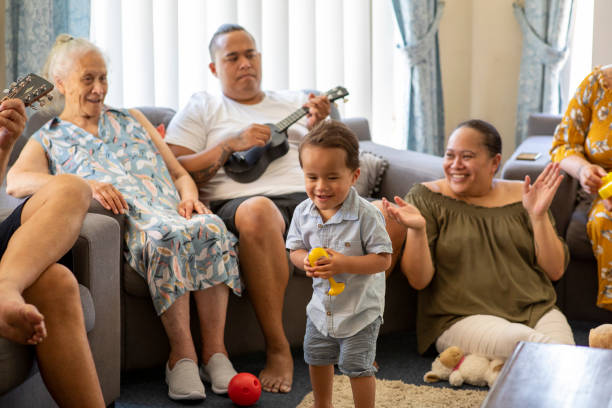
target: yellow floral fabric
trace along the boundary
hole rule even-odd
[[[582,82],[570,102],[562,121],[556,129],[550,154],[553,162],[559,162],[569,156],[576,155],[602,167],[607,171],[612,171],[612,90],[608,87],[603,73],[600,67],[596,67]],[[590,239],[598,266],[598,277],[599,281],[597,301],[597,306],[612,310],[612,214],[605,210],[601,198],[597,197],[594,201],[589,212],[587,226],[587,233]]]

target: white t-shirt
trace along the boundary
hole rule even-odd
[[[235,136],[251,124],[277,123],[301,107],[308,99],[307,94],[297,91],[266,91],[264,99],[260,103],[252,105],[241,104],[223,95],[214,95],[204,91],[193,94],[186,106],[175,115],[168,127],[165,139],[167,143],[182,146],[198,153],[218,144],[224,139]],[[298,151],[299,142],[308,131],[305,117],[289,128],[288,132],[290,148],[287,154],[271,162],[261,177],[250,183],[239,183],[228,177],[222,167],[210,180],[200,187],[200,197],[207,202],[253,195],[279,195],[305,191],[303,174],[299,164]]]

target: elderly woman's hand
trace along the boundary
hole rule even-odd
[[[207,207],[200,201],[196,199],[182,199],[178,206],[178,213],[182,216],[187,219],[191,219],[191,217],[194,211],[198,214],[212,214],[211,210]]]
[[[398,206],[393,205],[385,198],[382,199],[385,215],[393,219],[400,224],[407,228],[422,230],[426,227],[426,221],[417,208],[408,203],[396,195],[394,199]]]
[[[522,201],[524,207],[530,216],[540,217],[546,214],[550,206],[556,192],[564,176],[560,174],[560,167],[558,163],[549,163],[544,170],[538,177],[532,186],[530,177],[526,175],[523,185],[523,196]]]
[[[92,190],[93,198],[101,204],[105,209],[110,210],[115,214],[122,214],[128,209],[128,205],[123,196],[112,184],[93,180],[87,180]]]
[[[602,178],[607,174],[605,170],[600,166],[592,163],[588,163],[581,166],[578,171],[578,175],[579,181],[581,185],[586,192],[590,194],[596,194],[598,190],[602,184]]]

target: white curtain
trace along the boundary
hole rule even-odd
[[[348,104],[338,103],[343,117],[362,116],[369,119],[374,140],[391,145],[401,146],[401,136],[395,130],[394,107],[398,88],[394,80],[394,67],[401,56],[395,45],[399,38],[390,2],[378,0],[91,0],[91,40],[101,47],[109,59],[109,90],[107,101],[108,105],[127,107],[151,105],[181,108],[193,93],[200,90],[219,91],[219,82],[209,72],[208,42],[216,29],[223,23],[239,23],[253,35],[262,54],[263,78],[263,89],[316,89],[324,91],[339,85],[346,87],[350,94]]]

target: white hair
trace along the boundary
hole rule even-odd
[[[94,44],[85,38],[79,38],[73,37],[67,34],[59,34],[48,56],[42,71],[42,76],[56,85],[58,80],[65,80],[73,68],[76,61],[84,55],[90,52],[96,52],[106,61],[105,57],[101,50]],[[64,104],[64,96],[55,88],[50,94],[53,99],[51,103],[45,105],[45,110],[58,114],[63,110]]]

